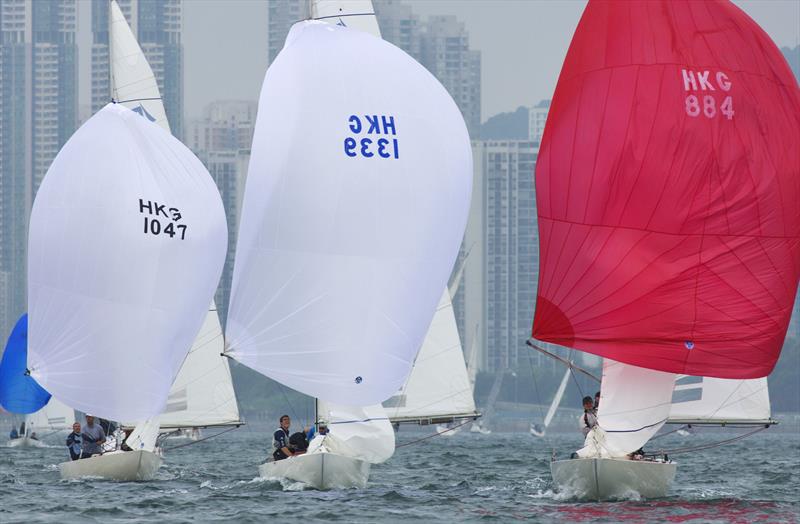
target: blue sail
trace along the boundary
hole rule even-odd
[[[21,414],[29,414],[37,411],[47,404],[51,395],[26,373],[27,367],[27,314],[24,314],[17,322],[8,339],[0,364],[0,405],[9,412]]]

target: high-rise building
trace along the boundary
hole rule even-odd
[[[509,140],[505,141],[473,141],[475,171],[472,206],[465,242],[473,251],[465,271],[464,300],[467,344],[472,345],[469,326],[479,325],[479,338],[475,346],[482,349],[484,354],[478,367],[491,371],[501,371],[518,366],[520,352],[528,351],[523,343],[529,338],[536,294],[538,259],[538,235],[536,227],[536,211],[534,175],[538,145],[530,141]]]
[[[308,0],[270,0],[268,6],[268,62],[270,65],[283,47],[286,37],[291,26],[296,22],[304,19],[308,17]]]
[[[3,0],[0,4],[0,118],[0,238],[0,272],[6,272],[8,277],[3,300],[7,308],[6,316],[13,320],[25,310],[27,225],[33,198],[50,164],[60,148],[76,128],[78,112],[76,25],[76,0],[33,1],[29,0]],[[2,327],[7,334],[10,327],[8,319]]]
[[[381,32],[382,38],[400,48],[418,61],[421,61],[421,37],[422,25],[418,17],[414,15],[410,6],[398,0],[372,0]]]
[[[181,42],[182,14],[181,0],[118,0],[119,5],[139,43],[153,71],[161,94],[172,134],[182,140],[184,131],[183,60],[183,47]],[[92,112],[96,112],[110,101],[108,33],[109,0],[92,0],[92,29],[93,33],[91,75]]]
[[[219,288],[215,297],[221,320],[225,323],[230,295],[237,234],[242,200],[256,116],[257,103],[248,101],[218,101],[210,104],[206,107],[203,118],[188,122],[187,143],[204,164],[219,188],[226,214],[228,229],[228,249]]]
[[[459,22],[455,16],[431,16],[426,22],[421,37],[421,62],[447,89],[461,111],[472,139],[480,139],[481,111],[481,56],[480,51],[469,49],[469,37],[463,23]]]
[[[540,143],[543,135],[547,117],[550,106],[550,100],[542,100],[536,105],[529,108],[529,132],[528,139],[535,142]]]

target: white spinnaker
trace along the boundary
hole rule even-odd
[[[543,422],[544,428],[548,428],[562,400],[571,372],[571,368],[567,368],[550,406]]]
[[[392,421],[422,419],[434,417],[476,415],[472,386],[466,368],[461,344],[454,316],[449,292],[445,288],[409,378],[399,392],[384,403],[384,409]]]
[[[395,448],[395,440],[394,431],[384,410],[380,405],[361,407],[346,406],[330,403],[320,400],[317,407],[318,411],[317,417],[319,421],[327,422],[330,431],[325,440],[324,445],[329,451],[346,456],[373,463],[380,463],[386,461],[393,455]]]
[[[252,368],[306,394],[349,405],[371,405],[389,398],[404,383],[420,346],[454,262],[464,229],[471,190],[471,150],[463,118],[449,95],[429,72],[396,47],[362,32],[312,21],[293,26],[285,47],[268,70],[262,89],[240,225],[227,329],[229,354]]]
[[[115,101],[136,112],[149,120],[157,123],[169,132],[170,130],[161,97],[154,74],[141,49],[117,2],[112,0],[109,7],[109,50],[112,97]]]
[[[320,20],[324,22],[366,32],[380,38],[381,34],[375,14],[372,0],[310,0],[311,6],[311,19]]]
[[[666,421],[669,414],[675,378],[675,374],[656,371],[625,364],[604,358],[600,403],[598,411],[598,426],[588,434],[583,448],[577,452],[580,457],[623,457],[643,447],[658,431]]]
[[[29,321],[29,363],[34,379],[68,406],[112,420],[142,420],[159,413],[164,406],[171,385],[203,320],[220,276],[225,256],[227,232],[225,216],[218,190],[202,163],[181,143],[164,130],[123,107],[109,104],[85,123],[62,148],[45,176],[34,202],[30,223],[28,271]]]
[[[26,425],[41,435],[42,430],[57,431],[70,429],[76,420],[74,410],[51,396],[50,401],[41,409],[27,417]]]
[[[676,377],[671,409],[669,415],[670,422],[676,421],[693,422],[769,422],[771,415],[767,378],[739,380],[680,375]]]

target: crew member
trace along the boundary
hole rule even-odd
[[[584,436],[588,435],[592,428],[597,425],[597,418],[592,397],[587,396],[582,399],[584,413],[581,418],[581,430]]]
[[[287,415],[282,415],[279,420],[280,428],[274,432],[273,439],[273,457],[275,461],[285,459],[295,455],[289,446],[289,440],[290,434],[289,430],[290,426],[290,417]]]
[[[87,414],[86,417],[86,424],[83,428],[82,434],[84,459],[86,455],[90,456],[96,454],[102,454],[103,450],[102,446],[106,441],[106,436],[105,432],[101,426],[95,422],[94,416]]]
[[[81,426],[79,422],[75,422],[72,427],[73,431],[68,435],[66,442],[70,455],[71,460],[77,460],[83,458],[87,458],[92,455],[83,456]]]

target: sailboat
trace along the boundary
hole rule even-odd
[[[598,423],[574,458],[550,463],[555,486],[580,498],[611,499],[633,492],[648,498],[667,494],[677,466],[665,456],[650,456],[639,452],[670,416],[676,374],[742,380],[767,376],[778,359],[797,289],[800,266],[800,187],[796,183],[800,168],[800,91],[787,63],[773,42],[749,17],[729,2],[589,2],[576,31],[559,79],[536,166],[536,185],[541,268],[532,338],[604,356]]]
[[[25,414],[24,421],[18,436],[8,442],[8,447],[40,447],[44,445],[41,441],[46,432],[51,433],[70,428],[74,420],[74,411],[55,399],[37,383],[33,378],[26,374],[27,366],[27,314],[23,314],[9,336],[0,366],[0,406],[12,413]]]
[[[35,199],[30,219],[28,285],[30,330],[28,364],[30,375],[59,400],[81,411],[111,420],[148,420],[163,411],[174,378],[202,324],[220,275],[226,251],[227,231],[221,200],[213,180],[197,158],[171,135],[130,109],[110,103],[85,123],[65,144],[48,170]],[[62,478],[91,475],[108,476],[126,481],[151,477],[161,458],[142,448],[59,464]]]
[[[375,20],[370,2],[317,2],[311,2],[312,16],[324,20],[299,22],[291,28],[284,47],[267,72],[261,94],[242,211],[227,328],[226,355],[283,384],[318,399],[318,406],[338,405],[343,413],[362,406],[373,406],[363,414],[346,421],[321,409],[316,418],[333,417],[330,435],[313,438],[308,453],[261,466],[259,473],[308,482],[319,489],[365,485],[368,473],[362,463],[384,460],[387,453],[366,453],[366,447],[326,445],[334,434],[369,432],[393,448],[379,404],[399,389],[408,376],[456,258],[465,226],[471,190],[471,150],[465,124],[455,103],[434,77],[401,50],[356,27],[364,20]],[[374,432],[359,424],[378,425]]]
[[[565,372],[555,394],[541,425],[536,423],[531,423],[529,432],[536,437],[544,437],[547,429],[552,421],[564,395],[569,378],[571,374],[571,368],[568,367]]]

